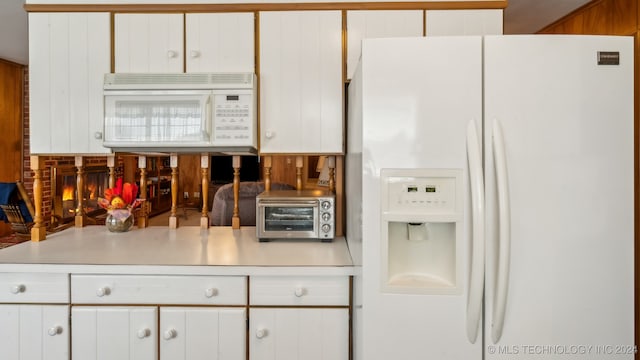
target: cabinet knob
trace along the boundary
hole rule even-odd
[[[137,335],[137,336],[139,339],[143,339],[150,336],[151,334],[151,330],[147,328],[142,329],[138,330]]]
[[[218,295],[218,289],[214,288],[209,288],[205,290],[205,295],[207,298],[211,298]]]
[[[94,134],[94,138],[98,140],[102,139],[103,135],[102,136],[102,132],[95,132]]]
[[[99,297],[107,296],[110,295],[111,291],[112,290],[108,287],[101,287],[96,290],[96,295]]]
[[[268,332],[267,329],[261,328],[260,328],[256,330],[256,338],[261,339],[267,336]]]
[[[177,331],[174,329],[169,329],[164,332],[163,337],[166,340],[170,340],[176,337],[177,335]]]
[[[170,58],[176,58],[178,55],[177,51],[172,50],[168,50],[170,51],[167,51],[167,57]]]
[[[190,57],[193,58],[198,58],[200,55],[200,51],[195,50],[191,50],[190,53]]]
[[[48,335],[53,336],[57,335],[62,333],[63,330],[61,326],[55,326],[48,329]]]
[[[26,291],[26,286],[23,284],[16,284],[18,285],[13,285],[10,289],[11,293],[16,294],[22,293]]]
[[[302,287],[297,287],[294,293],[296,297],[301,297],[305,295],[306,293],[306,289]]]
[[[265,133],[265,137],[268,139],[272,139],[275,135],[274,132],[270,131],[266,131]]]

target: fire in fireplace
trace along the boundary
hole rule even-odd
[[[77,169],[72,166],[51,167],[52,211],[54,215],[60,218],[62,223],[66,223],[72,221],[76,215],[77,199]],[[104,190],[108,187],[109,172],[107,167],[86,167],[84,170],[85,177],[84,182],[84,188],[82,192],[84,213],[90,216],[95,216],[105,212],[99,207],[97,201],[98,197],[104,194]]]

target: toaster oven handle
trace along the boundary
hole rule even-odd
[[[316,206],[318,202],[315,200],[307,200],[285,201],[287,200],[272,201],[258,200],[258,205],[261,207],[271,206],[272,207],[279,207],[277,206],[287,207],[303,205],[307,205]]]

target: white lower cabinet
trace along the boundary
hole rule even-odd
[[[250,360],[349,360],[350,321],[349,304],[350,282],[347,276],[321,276],[313,277],[291,276],[255,276],[250,278],[249,343]]]
[[[246,359],[246,308],[197,308],[164,307],[160,309],[160,360],[242,360]]]
[[[242,360],[246,358],[246,308],[240,308],[128,306],[72,306],[72,352],[74,359],[93,360],[105,360],[110,359],[129,360]]]
[[[204,276],[75,274],[71,276],[72,359],[92,360],[246,360],[247,297],[246,276]]]
[[[250,360],[349,360],[349,310],[344,308],[250,308],[250,336]]]
[[[69,360],[69,309],[68,305],[18,305],[8,304],[0,306],[0,345],[1,353],[0,358],[15,360]]]
[[[69,328],[69,275],[64,273],[0,273],[0,359],[23,360],[66,360],[70,359],[69,350],[70,337]]]

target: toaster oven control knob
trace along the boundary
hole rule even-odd
[[[323,213],[322,216],[322,220],[326,222],[330,220],[331,218],[331,214],[329,213]]]
[[[329,233],[331,230],[331,226],[328,224],[323,224],[321,228],[324,233]]]
[[[331,208],[331,203],[328,201],[323,201],[321,204],[322,209],[327,210]]]

